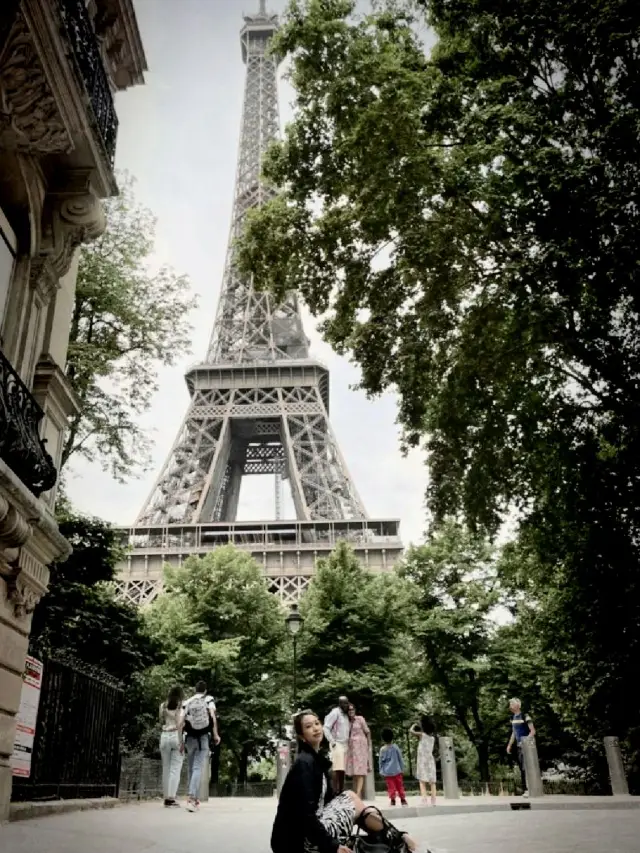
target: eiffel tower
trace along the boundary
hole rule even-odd
[[[234,264],[234,240],[241,232],[246,212],[268,200],[275,192],[261,181],[261,161],[269,143],[278,137],[277,58],[266,48],[278,27],[278,17],[267,13],[262,0],[257,14],[245,16],[240,38],[246,73],[241,133],[232,220],[221,293],[206,361],[185,373],[191,402],[172,449],[133,527],[122,531],[129,555],[121,567],[118,584],[120,595],[140,605],[150,602],[161,590],[163,563],[178,565],[190,555],[207,553],[218,545],[230,543],[250,551],[263,567],[272,591],[288,604],[298,600],[313,574],[317,559],[327,555],[340,539],[351,543],[364,565],[373,571],[389,570],[402,552],[397,520],[370,520],[348,471],[329,421],[329,369],[309,356],[309,342],[304,332],[298,300],[292,291],[281,305],[237,273]],[[237,513],[242,475],[272,475],[275,485],[275,520],[259,522],[238,522]],[[289,480],[297,520],[282,520],[282,480]]]

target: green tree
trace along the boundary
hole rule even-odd
[[[116,479],[124,480],[149,459],[149,441],[136,418],[147,409],[157,388],[156,379],[158,364],[171,365],[190,349],[190,330],[186,317],[197,303],[189,292],[189,280],[164,266],[154,272],[152,267],[155,221],[148,210],[136,204],[133,193],[133,181],[125,176],[121,183],[119,196],[104,202],[107,219],[107,230],[98,240],[83,247],[80,256],[68,354],[67,373],[80,405],[79,412],[71,418],[62,455],[62,467],[75,455],[100,460]]]
[[[345,693],[372,725],[376,727],[384,723],[397,723],[411,708],[413,698],[407,688],[406,674],[407,656],[411,651],[411,643],[406,631],[406,603],[401,586],[392,575],[372,575],[364,570],[351,548],[346,543],[339,543],[327,559],[318,562],[316,572],[301,603],[301,613],[305,620],[299,642],[300,692],[303,703],[323,715],[336,704],[338,696]]]
[[[440,38],[428,60],[407,10],[421,4],[396,2],[378,14],[353,21],[354,1],[310,0],[292,3],[275,47],[292,58],[291,79],[297,94],[297,116],[266,159],[265,174],[283,193],[252,213],[237,256],[241,267],[278,292],[298,288],[315,314],[326,315],[322,330],[337,351],[350,351],[362,369],[362,386],[373,395],[393,386],[400,395],[399,419],[409,443],[425,440],[430,456],[432,509],[439,519],[463,507],[472,520],[495,530],[507,505],[541,499],[569,450],[568,434],[577,446],[632,460],[629,447],[640,404],[637,379],[640,362],[637,211],[635,205],[640,143],[634,129],[640,122],[637,41],[640,8],[630,0],[612,0],[608,4],[527,0],[517,14],[488,0],[430,1],[428,20]]]
[[[158,659],[158,648],[147,634],[141,612],[130,604],[117,600],[110,583],[114,578],[115,566],[121,554],[115,530],[101,520],[80,515],[65,504],[58,511],[59,530],[72,544],[73,552],[65,562],[52,564],[48,592],[38,605],[33,615],[30,639],[30,652],[37,656],[52,654],[69,656],[103,670],[130,687],[138,680],[145,669]]]
[[[519,511],[527,547],[535,551],[548,628],[540,634],[548,659],[558,661],[552,694],[597,737],[608,730],[624,736],[640,729],[640,715],[624,700],[640,651],[640,461],[640,281],[637,188],[640,176],[640,69],[638,50],[640,6],[632,0],[524,0],[516,7],[487,0],[438,0],[383,4],[379,13],[357,20],[348,0],[310,0],[292,3],[275,47],[290,58],[299,109],[282,142],[271,150],[264,172],[283,194],[250,215],[238,255],[241,268],[278,293],[296,287],[323,322],[325,337],[338,351],[350,353],[362,369],[362,387],[373,395],[393,386],[399,394],[399,419],[407,444],[424,443],[430,467],[429,507],[436,522],[462,511],[471,525],[495,533],[509,508]],[[423,11],[438,40],[428,58],[412,24],[410,10]]]
[[[262,570],[251,556],[230,546],[217,548],[202,558],[190,557],[181,568],[167,568],[165,589],[149,608],[147,619],[151,635],[162,645],[165,660],[149,673],[148,707],[149,723],[155,726],[157,704],[173,683],[182,683],[187,689],[203,678],[216,699],[222,743],[222,757],[239,782],[246,781],[248,763],[251,758],[260,758],[285,720],[285,705],[283,689],[283,644],[285,637],[284,614],[277,599],[269,593]]]
[[[477,751],[479,771],[482,781],[489,781],[490,737],[492,730],[501,726],[503,730],[508,709],[495,702],[485,702],[492,665],[491,652],[496,626],[492,618],[500,601],[500,596],[492,551],[483,539],[471,534],[454,521],[448,521],[423,545],[409,550],[399,572],[410,584],[413,605],[411,634],[420,652],[421,678],[444,698],[461,729]]]
[[[553,752],[569,764],[584,768],[587,775],[604,793],[609,790],[602,738],[613,732],[619,733],[628,762],[630,785],[634,791],[640,790],[640,718],[625,698],[634,664],[632,658],[637,640],[632,620],[637,603],[638,583],[633,567],[619,561],[610,566],[608,574],[603,574],[597,553],[594,560],[578,563],[570,558],[562,562],[544,564],[537,555],[543,550],[540,543],[532,544],[541,534],[527,525],[518,540],[506,546],[498,566],[502,586],[511,600],[516,622],[513,628],[533,651],[526,662],[521,659],[514,670],[521,682],[528,685],[530,701],[544,696],[548,704],[541,726],[541,750]],[[627,636],[628,646],[618,640],[618,631]],[[498,671],[502,661],[497,657],[494,662]]]

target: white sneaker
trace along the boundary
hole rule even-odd
[[[190,799],[188,799],[186,807],[187,811],[191,812],[195,812],[196,809],[196,805],[194,801]]]
[[[522,795],[523,798],[528,798],[530,795],[528,790],[525,790]]]

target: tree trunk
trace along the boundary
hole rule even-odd
[[[220,767],[220,745],[212,745],[211,774],[211,783],[217,786],[219,781]]]
[[[476,738],[474,746],[475,745],[478,756],[478,763],[480,776],[482,783],[490,783],[489,757],[489,747],[487,741],[480,738]]]
[[[238,774],[237,781],[239,785],[243,785],[247,782],[248,770],[248,761],[252,744],[248,743],[243,744],[238,766]]]

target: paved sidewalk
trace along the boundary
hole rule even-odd
[[[392,820],[407,818],[425,818],[434,817],[443,813],[450,815],[459,814],[490,812],[508,812],[518,810],[547,811],[570,810],[574,811],[591,810],[640,810],[640,797],[579,796],[550,795],[539,798],[525,798],[521,796],[463,796],[455,800],[449,800],[439,797],[435,808],[423,805],[419,798],[409,798],[409,807],[390,807],[387,799],[377,798],[376,804]]]
[[[199,814],[190,814],[182,809],[164,809],[159,802],[122,806],[113,810],[75,813],[14,823],[0,827],[0,851],[6,853],[158,853],[269,853],[269,837],[275,806],[272,800],[220,800],[204,803]],[[438,853],[603,853],[637,853],[640,848],[640,810],[584,810],[532,811],[454,814],[443,807],[427,818],[398,819],[397,823],[419,841],[423,853],[427,847]]]

